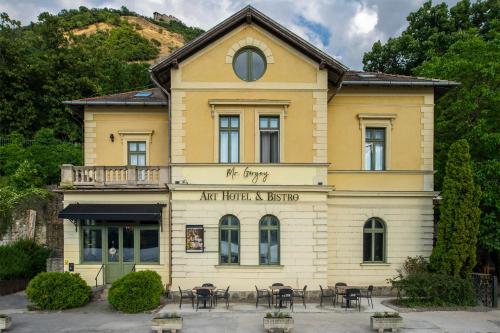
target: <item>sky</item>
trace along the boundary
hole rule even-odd
[[[426,0],[250,0],[108,0],[0,0],[0,12],[7,12],[10,17],[27,24],[31,21],[35,21],[39,13],[46,11],[55,14],[61,10],[85,6],[89,8],[99,7],[118,8],[125,6],[130,10],[145,16],[152,16],[154,11],[174,15],[188,25],[202,28],[207,30],[245,6],[249,4],[331,55],[351,69],[362,69],[363,54],[371,49],[372,44],[380,39],[383,43],[390,37],[398,36],[407,26],[406,18],[409,13],[418,9]],[[459,0],[444,0],[449,6],[453,6]],[[434,3],[443,2],[434,0]]]

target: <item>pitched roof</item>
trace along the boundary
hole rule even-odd
[[[342,83],[342,86],[364,85],[393,86],[419,86],[442,87],[451,87],[460,85],[460,83],[453,81],[411,76],[398,75],[394,74],[388,74],[377,72],[372,72],[354,71],[350,70],[345,73]]]
[[[63,104],[76,106],[91,105],[135,105],[140,106],[144,105],[155,106],[164,106],[168,105],[167,99],[159,88],[150,88],[152,89],[137,90],[114,94],[80,99],[69,101],[64,101]]]
[[[329,79],[335,86],[339,84],[345,72],[348,68],[329,55],[295,34],[253,7],[249,5],[236,13],[195,39],[175,51],[165,59],[150,68],[151,71],[161,84],[168,87],[170,84],[170,68],[175,67],[182,61],[239,26],[243,24],[255,24],[287,43],[315,61],[319,63],[321,68],[327,68]]]

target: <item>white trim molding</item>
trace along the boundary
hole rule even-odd
[[[391,132],[394,127],[394,122],[397,116],[396,114],[392,113],[383,114],[377,113],[361,113],[357,115],[359,122],[359,128],[361,131],[361,163],[360,170],[365,170],[365,141],[366,127],[373,127],[384,128],[386,129],[385,134],[386,134],[385,143],[385,170],[391,170]]]
[[[270,108],[255,108],[255,127],[254,131],[255,135],[255,155],[254,157],[255,163],[260,163],[260,116],[279,116],[280,121],[279,126],[279,151],[280,159],[279,163],[285,163],[285,152],[284,145],[285,131],[285,127],[286,105],[284,109]]]
[[[265,43],[258,40],[252,37],[247,37],[235,43],[227,50],[225,64],[232,64],[234,56],[240,49],[244,47],[251,46],[257,48],[265,55],[267,64],[272,64],[275,62],[274,57],[271,50]]]
[[[212,106],[212,116],[214,119],[214,163],[220,163],[219,158],[219,119],[220,115],[239,115],[239,163],[245,163],[244,146],[244,126],[244,115],[245,111],[243,108],[231,109],[218,109],[214,106]]]

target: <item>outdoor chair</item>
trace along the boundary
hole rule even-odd
[[[347,308],[350,307],[350,303],[354,301],[356,302],[356,306],[358,307],[359,311],[361,311],[360,297],[361,291],[360,293],[360,289],[356,289],[352,288],[353,289],[347,289],[345,293],[345,295],[343,295],[343,299],[347,300],[346,301],[346,304],[345,309],[347,312]]]
[[[168,299],[172,299],[172,295],[171,286],[172,288],[171,284],[166,284],[165,289],[165,297]]]
[[[219,298],[220,299],[224,299],[226,302],[226,309],[230,308],[229,307],[229,296],[230,298],[229,289],[230,288],[228,285],[227,289],[219,289],[215,292],[214,297],[215,306],[217,306]]]
[[[342,282],[339,282],[335,284],[334,292],[335,294],[334,306],[336,306],[338,300],[338,296],[342,297],[341,298],[341,305],[343,305],[343,297],[345,294],[345,289],[341,289],[337,287],[347,287],[347,284]]]
[[[307,287],[307,285],[306,285],[302,288],[304,289],[293,289],[293,297],[296,298],[301,298],[303,302],[304,307],[306,308],[305,296]]]
[[[264,298],[267,299],[269,309],[271,306],[271,295],[268,289],[258,289],[257,285],[256,287],[255,285],[256,293],[256,309],[258,306],[259,300],[260,298]]]
[[[286,307],[288,303],[290,305],[290,309],[293,313],[293,289],[280,289],[277,295],[277,296],[276,300],[280,307],[281,307],[284,303]]]
[[[213,299],[211,291],[208,289],[200,288],[196,290],[196,311],[198,311],[200,301],[204,302],[205,307],[208,301],[209,302],[209,306],[208,307],[209,311],[210,311],[213,305]]]
[[[206,283],[202,284],[202,287],[213,287],[215,286],[211,283]]]
[[[324,306],[323,305],[323,299],[326,299],[331,298],[332,300],[332,305],[334,306],[335,293],[331,290],[328,289],[324,290],[321,285],[319,285],[321,294],[320,297],[320,307]]]
[[[374,289],[373,285],[369,285],[368,289],[367,290],[362,292],[360,296],[360,298],[366,298],[368,303],[368,306],[370,306],[370,302],[371,302],[371,306],[373,310],[373,299],[372,301],[373,287]]]
[[[193,309],[194,309],[194,295],[192,291],[193,290],[182,290],[179,285],[180,298],[180,302],[179,307],[180,309],[182,306],[182,300],[185,299],[189,299],[191,300]]]
[[[272,290],[272,294],[271,296],[275,301],[276,296],[277,298],[278,292],[279,291]],[[275,287],[280,286],[284,286],[284,284],[282,283],[273,283],[272,285],[273,287],[277,286]]]

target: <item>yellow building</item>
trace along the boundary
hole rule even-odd
[[[89,283],[109,283],[131,270],[153,269],[160,273],[165,283],[187,289],[207,281],[221,287],[230,285],[233,291],[248,292],[280,281],[296,288],[308,285],[310,290],[340,282],[356,285],[386,286],[386,279],[393,276],[407,256],[430,255],[433,239],[433,146],[434,89],[455,86],[454,82],[403,76],[353,71],[251,7],[246,7],[151,68],[151,78],[158,88],[66,102],[84,115],[85,166],[63,165],[61,178],[65,208],[59,215],[65,219],[65,269],[80,273]]]

